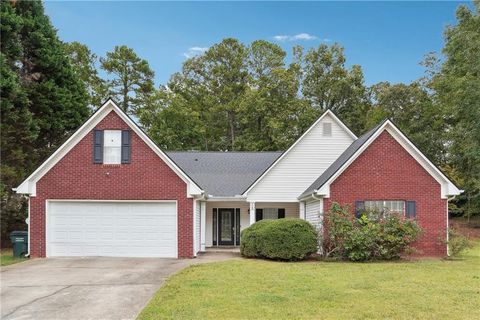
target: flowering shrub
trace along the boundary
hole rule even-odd
[[[331,208],[325,215],[324,225],[326,229],[323,235],[322,243],[324,256],[354,261],[387,260],[398,259],[409,247],[409,245],[417,239],[421,232],[421,228],[413,220],[407,219],[397,214],[390,214],[385,217],[378,218],[378,214],[366,212],[358,219],[353,216],[348,207],[342,207],[338,204],[334,203]]]
[[[459,256],[460,255],[466,250],[472,246],[472,245],[468,238],[466,237],[456,230],[452,228],[449,228],[448,233],[449,236],[448,241],[445,242],[448,244],[449,252],[450,256],[455,257]]]

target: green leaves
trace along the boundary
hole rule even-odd
[[[1,107],[1,150],[2,154],[0,194],[1,198],[2,241],[6,239],[7,233],[14,228],[25,228],[24,219],[26,215],[26,203],[24,199],[12,193],[11,188],[16,186],[74,130],[85,120],[89,113],[87,106],[88,96],[83,84],[74,71],[64,47],[44,12],[42,3],[38,1],[1,1],[0,5],[1,11],[1,77],[0,81]]]
[[[387,260],[398,259],[402,253],[406,252],[410,244],[417,240],[422,231],[415,221],[404,218],[396,214],[389,214],[385,218],[379,219],[375,218],[375,215],[365,214],[358,219],[355,218],[347,206],[343,207],[335,202],[325,216],[325,236],[323,240],[324,256],[354,261]]]
[[[106,71],[111,78],[107,80],[108,90],[110,95],[115,98],[125,112],[132,114],[136,114],[137,110],[147,105],[154,91],[154,81],[153,83],[154,74],[146,60],[142,59],[129,47],[123,45],[121,46],[116,46],[112,52],[107,52],[106,57],[100,59],[102,69]]]
[[[438,72],[432,77],[430,85],[434,92],[439,106],[444,109],[446,113],[450,118],[450,126],[448,131],[449,145],[449,163],[453,171],[462,178],[457,181],[460,188],[465,190],[464,194],[458,197],[458,204],[463,207],[465,215],[469,217],[480,214],[480,72],[480,60],[479,56],[480,48],[480,1],[475,1],[475,11],[461,5],[457,11],[457,25],[448,27],[445,32],[445,45],[443,52],[446,57],[445,61]]]
[[[306,259],[309,256],[317,251],[317,241],[315,229],[309,222],[301,219],[280,219],[276,220],[262,220],[242,231],[240,244],[241,254],[247,257],[254,257],[288,261],[294,261]]]
[[[99,59],[94,53],[93,54],[87,46],[76,41],[64,44],[65,49],[69,56],[72,64],[74,68],[75,74],[84,84],[87,90],[89,97],[88,103],[91,110],[94,110],[100,106],[107,98],[107,88],[105,80],[99,77],[98,72],[98,67]]]
[[[157,143],[170,149],[180,148],[208,150],[284,150],[294,142],[300,135],[324,110],[312,107],[311,101],[300,94],[302,87],[308,83],[304,80],[303,58],[301,48],[295,48],[295,60],[289,65],[285,64],[286,52],[277,45],[263,40],[255,41],[247,47],[236,39],[228,38],[210,48],[204,53],[186,60],[181,71],[173,75],[162,95],[169,97],[155,102],[157,112],[140,113],[151,115],[146,120],[140,114],[140,122],[152,133],[156,135]],[[364,91],[362,70],[356,66],[350,71],[343,70],[343,62],[337,68],[342,69],[345,76],[352,85],[360,88],[351,90],[349,101],[360,94],[356,101],[363,101]],[[366,113],[363,109],[353,111],[359,104],[347,104],[343,101],[344,106],[341,110],[349,122],[359,128],[363,128],[363,122],[358,120],[364,118]],[[183,122],[189,122],[189,127],[181,126],[183,131],[175,133],[176,115]],[[344,61],[343,51],[335,46],[337,60]],[[181,144],[174,142],[176,133],[177,138],[183,140]],[[178,136],[195,137],[192,141]],[[328,55],[329,49],[318,54]],[[190,119],[184,119],[182,115],[190,115]],[[173,121],[163,121],[167,116]],[[329,85],[325,81],[320,85]]]

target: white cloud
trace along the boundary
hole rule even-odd
[[[309,34],[307,33],[301,33],[293,36],[293,40],[307,40],[305,41],[313,40],[317,39],[317,37]]]
[[[311,35],[307,33],[298,33],[300,34],[292,35],[277,35],[272,38],[275,40],[284,42],[285,41],[309,41],[318,39],[318,37]]]
[[[273,38],[278,41],[287,41],[290,37],[291,36],[283,35],[276,35],[278,36],[274,36]]]
[[[208,50],[208,47],[200,47],[194,46],[196,47],[191,47],[185,52],[183,54],[186,58],[190,58],[196,55],[201,54]]]

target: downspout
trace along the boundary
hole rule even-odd
[[[447,203],[446,214],[447,222],[446,233],[447,251],[447,256],[451,257],[450,256],[449,244],[449,214],[448,203],[456,197],[456,195],[454,195],[450,197],[447,197]],[[460,194],[461,193],[465,190],[460,190]]]
[[[27,238],[28,242],[27,249],[27,253],[26,257],[30,257],[31,238],[30,229],[30,198],[28,195],[28,204],[27,213],[27,217],[25,220],[25,221],[27,224]]]
[[[320,203],[319,205],[319,209],[318,216],[319,220],[318,231],[317,231],[319,235],[318,240],[318,247],[319,245],[318,252],[319,254],[323,255],[323,243],[321,239],[323,239],[323,231],[324,233],[323,226],[323,216],[321,216],[321,212],[323,212],[323,208],[320,208]],[[319,190],[314,190],[311,196],[314,200],[321,201],[322,207],[323,205],[323,198],[319,198],[315,195],[318,191]],[[320,237],[320,233],[322,234]]]

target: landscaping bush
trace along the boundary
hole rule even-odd
[[[322,241],[323,250],[324,256],[354,261],[387,260],[398,259],[409,247],[409,245],[417,239],[421,232],[421,228],[412,220],[406,219],[399,215],[395,214],[390,214],[384,218],[379,218],[380,214],[366,212],[358,219],[353,216],[348,207],[342,207],[334,202],[331,208],[325,216],[324,224],[326,229]]]
[[[301,260],[306,258],[317,251],[317,236],[314,228],[309,222],[299,219],[280,219],[276,220],[262,220],[242,231],[241,236],[240,248],[242,256],[251,257],[264,258],[289,261]]]
[[[452,228],[449,228],[448,233],[449,237],[447,242],[449,250],[449,255],[453,257],[459,256],[464,251],[472,246],[468,238],[456,230]]]

